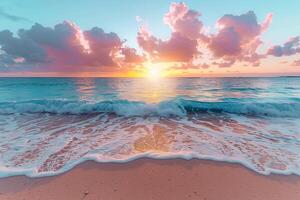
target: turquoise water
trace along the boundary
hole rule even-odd
[[[300,174],[300,78],[294,77],[279,77],[275,78],[181,78],[141,79],[119,78],[0,78],[0,177],[22,174],[33,176],[42,176],[59,174],[86,160],[95,160],[99,162],[125,162],[142,157],[161,158],[182,158],[186,159],[197,158],[239,163],[259,173]]]

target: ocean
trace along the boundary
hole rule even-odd
[[[144,157],[158,159],[172,159],[172,158],[213,160],[241,164],[258,173],[268,175],[272,173],[279,174],[300,174],[300,77],[275,77],[273,78],[159,78],[155,79],[141,78],[0,78],[0,177],[23,175],[34,177],[56,175],[67,171],[78,164],[88,160],[93,160],[99,162],[125,162]]]

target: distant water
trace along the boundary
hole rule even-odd
[[[280,77],[276,78],[180,78],[152,79],[106,78],[0,78],[0,177],[22,174],[29,176],[43,176],[54,175],[68,170],[86,160],[94,160],[100,162],[125,162],[142,157],[147,157],[163,159],[170,158],[182,158],[186,159],[197,158],[239,163],[261,174],[300,174],[300,78]]]

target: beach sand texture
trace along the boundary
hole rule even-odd
[[[104,163],[86,162],[63,174],[57,176],[40,178],[30,178],[22,176],[18,176],[0,179],[0,199],[3,200],[61,200],[134,200],[181,200],[185,199],[198,200],[285,200],[300,200],[300,177],[292,175],[287,176],[277,175],[263,176],[237,164],[199,160],[194,159],[189,161],[178,159],[164,160],[141,159],[126,163]]]

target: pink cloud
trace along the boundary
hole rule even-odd
[[[0,45],[6,56],[1,56],[2,59],[1,62],[6,62],[11,65],[19,65],[17,64],[28,65],[33,64],[43,66],[45,70],[49,69],[62,70],[79,70],[85,67],[98,67],[105,66],[112,67],[124,64],[128,65],[131,62],[137,62],[139,55],[136,54],[137,52],[131,49],[129,53],[126,46],[125,48],[123,42],[116,33],[106,33],[101,28],[95,27],[86,31],[82,31],[79,26],[69,21],[65,21],[54,26],[53,28],[49,27],[45,27],[39,24],[35,24],[29,30],[21,29],[18,33],[18,37],[14,37],[10,31],[0,31]],[[118,56],[124,57],[119,61]]]
[[[295,66],[300,66],[300,59],[293,61],[294,62],[290,65]]]
[[[281,46],[277,45],[273,46],[272,47],[268,49],[267,54],[270,55],[277,56],[275,57],[288,56],[293,55],[297,53],[300,53],[300,38],[298,35],[297,37],[293,37],[291,38]]]
[[[150,55],[154,54],[159,42],[159,39],[158,39],[151,34],[149,30],[148,30],[146,26],[142,25],[140,28],[139,32],[137,34],[137,41],[139,45],[146,53]]]
[[[164,21],[171,29],[174,32],[180,33],[181,35],[190,39],[198,39],[202,36],[201,31],[203,27],[203,25],[199,18],[201,15],[199,12],[189,9],[187,5],[184,3],[172,3],[170,6],[169,12],[164,16]]]
[[[241,50],[240,36],[239,35],[232,27],[228,28],[225,28],[221,30],[220,31],[217,35],[211,38],[211,41],[209,45],[210,49],[213,51],[214,55],[218,57],[227,56],[234,56],[240,54]]]
[[[164,41],[153,36],[149,33],[143,31],[138,33],[137,40],[140,47],[149,55],[151,60],[157,62],[187,62],[191,61],[194,55],[198,54],[197,44],[198,46],[197,40],[192,40],[188,38],[183,36],[179,33],[173,32],[169,39]]]
[[[272,14],[268,14],[263,22],[259,24],[253,11],[250,11],[244,14],[236,15],[226,14],[217,21],[217,33],[213,34],[205,33],[205,29],[202,22],[199,18],[201,16],[200,12],[188,8],[188,6],[184,3],[171,3],[169,10],[164,17],[164,21],[170,28],[172,32],[170,38],[167,40],[162,40],[152,35],[149,30],[142,25],[137,37],[138,44],[151,59],[156,61],[173,62],[184,62],[191,66],[193,65],[195,59],[201,59],[203,55],[203,52],[211,52],[212,54],[209,61],[210,65],[218,65],[221,67],[229,67],[238,62],[246,62],[253,66],[257,66],[260,64],[260,60],[265,57],[265,55],[257,53],[259,46],[263,43],[260,38],[263,32],[267,30],[272,21]],[[200,64],[198,68],[202,68]],[[208,58],[206,55],[206,61]]]
[[[266,31],[269,27],[271,24],[273,20],[273,15],[274,14],[271,13],[267,14],[267,15],[264,21],[261,25],[261,29],[262,31]]]
[[[137,41],[139,45],[146,53],[151,60],[157,62],[190,62],[194,57],[200,53],[198,49],[198,40],[201,36],[202,22],[197,18],[201,15],[198,12],[191,10],[183,3],[172,3],[169,12],[165,15],[164,20],[165,23],[168,24],[172,31],[170,38],[166,40],[162,40],[152,35],[148,29],[143,25],[141,26],[137,36]]]
[[[270,47],[266,53],[262,54],[258,50],[263,43],[261,37],[264,32],[268,30],[273,18],[272,14],[267,14],[265,18],[262,22],[258,22],[254,12],[250,11],[240,15],[227,14],[221,17],[216,23],[216,31],[207,31],[204,24],[200,19],[201,13],[188,7],[185,3],[172,3],[168,11],[163,18],[164,23],[169,27],[171,31],[170,36],[166,39],[159,38],[152,34],[147,27],[143,24],[143,19],[137,15],[136,20],[141,26],[137,34],[137,42],[142,53],[138,50],[125,45],[125,40],[121,39],[116,33],[110,32],[105,32],[102,28],[95,27],[89,30],[83,30],[73,22],[67,21],[58,24],[53,27],[46,27],[39,24],[35,24],[29,29],[21,29],[16,36],[9,30],[0,31],[0,44],[1,48],[0,63],[6,66],[31,65],[44,66],[46,70],[55,68],[55,70],[81,70],[87,68],[107,67],[118,70],[122,66],[130,67],[147,61],[156,62],[171,62],[176,64],[176,69],[201,68],[207,68],[212,65],[216,65],[220,67],[229,67],[237,63],[242,65],[255,66],[260,65],[260,61],[268,55],[279,57],[293,55],[300,52],[300,37],[294,37],[290,39],[282,45],[277,45]],[[298,65],[298,61],[294,61],[295,65]]]
[[[123,62],[124,60],[123,64],[126,63],[141,63],[147,60],[146,59],[143,55],[140,55],[138,54],[136,49],[135,48],[125,47],[120,49],[122,50],[120,52],[122,56],[123,54]]]
[[[268,28],[272,20],[272,15],[270,14],[267,15],[265,20],[262,24],[258,24],[255,13],[251,11],[241,15],[225,15],[217,21],[218,33],[210,37],[210,42],[208,46],[217,58],[221,58],[225,61],[219,66],[223,67],[226,66],[230,66],[237,61],[248,62],[255,66],[259,65],[259,61],[264,55],[260,55],[256,52],[258,48],[262,43],[260,37],[263,32]]]

